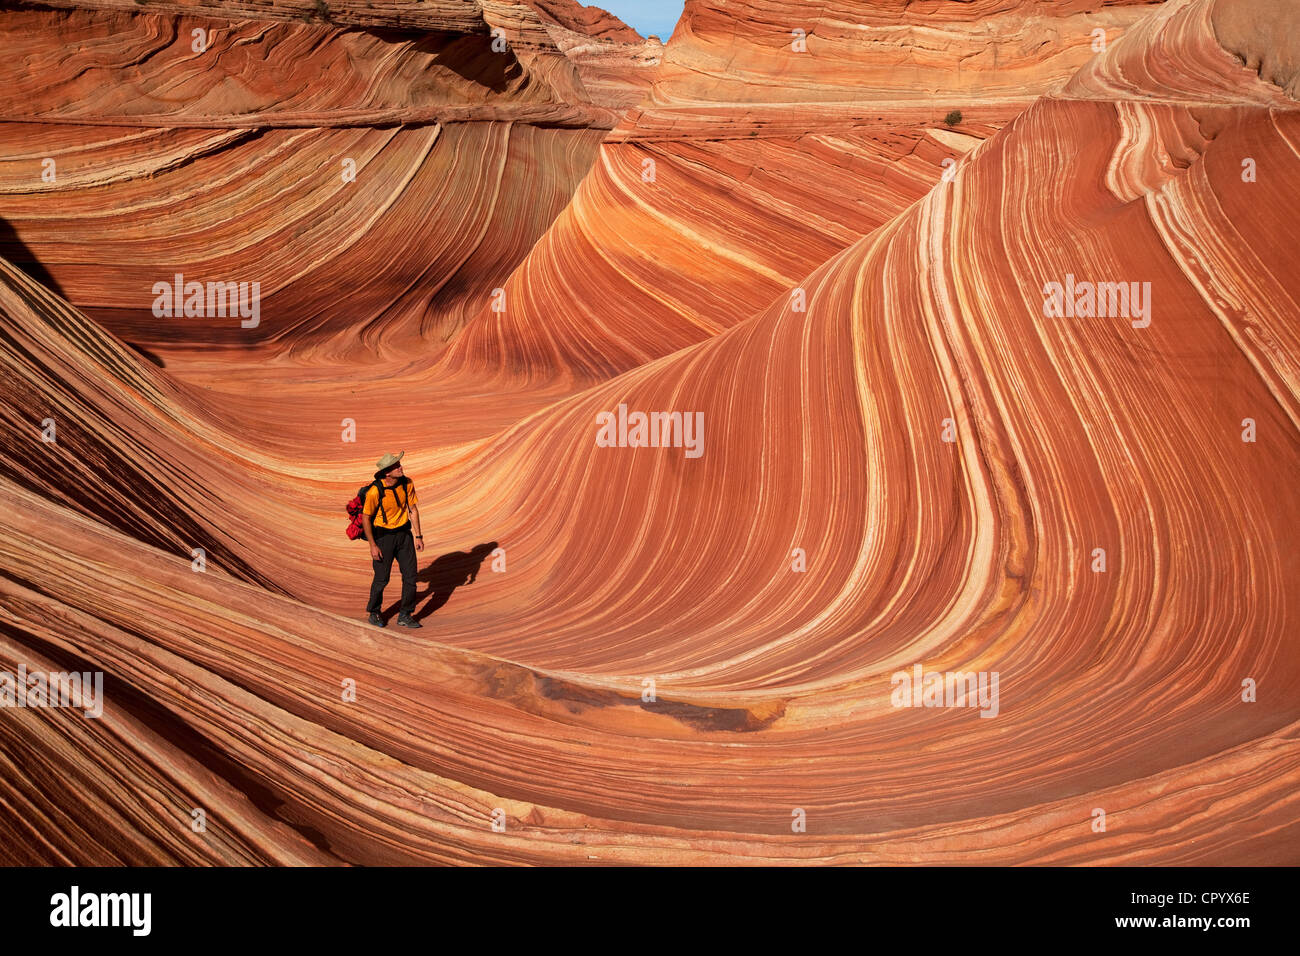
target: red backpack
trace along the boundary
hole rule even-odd
[[[383,505],[386,490],[392,490],[385,487],[380,479],[375,480],[359,489],[356,497],[346,504],[346,510],[351,520],[346,532],[347,536],[350,540],[365,540],[365,536],[362,518],[365,498],[371,486],[377,486],[379,490],[379,512],[387,520]],[[403,476],[393,488],[401,487],[405,489],[409,482],[409,477]]]

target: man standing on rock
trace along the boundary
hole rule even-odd
[[[406,477],[400,464],[404,451],[397,455],[387,454],[377,462],[376,482],[368,488],[363,504],[362,526],[371,551],[374,576],[367,608],[370,624],[385,628],[386,624],[380,613],[384,589],[389,581],[393,559],[397,559],[402,579],[401,601],[398,625],[413,628],[423,627],[413,616],[417,585],[417,567],[416,552],[424,550],[416,491],[413,481]]]

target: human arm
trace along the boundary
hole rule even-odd
[[[412,486],[409,502],[409,509],[413,530],[416,551],[422,551],[424,547],[421,528],[417,497]]]
[[[370,500],[370,495],[368,491],[362,507],[362,526],[363,532],[369,544],[372,560],[379,561],[382,555],[375,539],[372,524],[372,512],[366,510]]]

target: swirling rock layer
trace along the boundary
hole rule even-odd
[[[245,169],[286,137],[356,136],[383,156],[385,135],[433,143],[414,184],[453,127],[260,132],[170,128],[99,135],[59,122],[35,127],[44,151],[71,150],[69,201],[51,211],[20,178],[22,139],[5,139],[2,203],[25,211],[13,229],[48,282],[0,261],[4,389],[0,481],[11,503],[11,534],[0,537],[0,667],[105,671],[104,717],[40,708],[0,711],[5,861],[99,863],[1295,863],[1300,861],[1300,654],[1295,645],[1300,517],[1300,276],[1292,266],[1300,135],[1287,43],[1260,32],[1263,4],[1176,0],[1149,12],[1066,83],[1049,67],[1034,103],[983,126],[936,131],[925,118],[769,136],[635,135],[598,146],[599,132],[532,128],[520,169],[553,170],[538,154],[565,134],[596,158],[549,229],[535,213],[533,250],[454,273],[481,302],[503,288],[505,311],[352,324],[377,354],[354,374],[341,374],[350,307],[267,305],[263,338],[188,328],[155,333],[161,367],[121,339],[144,337],[139,311],[104,277],[103,316],[78,303],[99,294],[84,264],[86,233],[161,198],[119,175],[140,156],[248,153]],[[375,447],[402,447],[422,493],[424,592],[437,607],[422,632],[375,631],[358,618],[368,580],[339,510],[367,469],[338,433],[348,412]],[[597,416],[619,408],[700,413],[702,449],[598,446]],[[999,674],[998,710],[896,706],[894,674],[923,671]],[[198,241],[168,222],[189,256],[280,257],[289,276],[314,254],[288,198],[264,221],[288,242],[251,252],[247,227]],[[1086,282],[1139,283],[1145,315],[1050,314],[1047,289]],[[450,159],[502,132],[486,120],[458,131]],[[696,6],[673,45],[734,5]],[[391,265],[347,264],[341,297]],[[414,257],[427,262],[444,238],[413,231]]]

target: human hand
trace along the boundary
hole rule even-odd
[[[372,544],[370,550],[372,561],[378,561],[381,559],[382,555],[381,551],[378,545]]]
[[[416,537],[415,542],[415,550],[418,552],[424,550],[424,544],[422,539]]]

